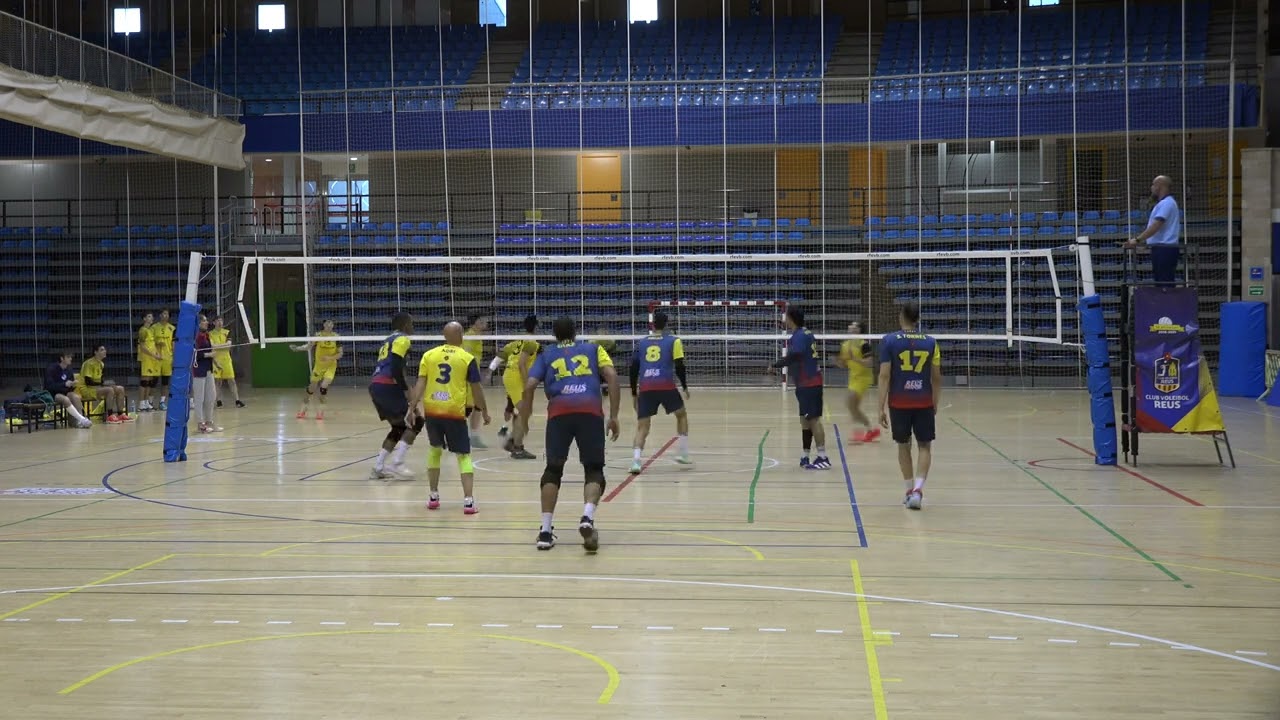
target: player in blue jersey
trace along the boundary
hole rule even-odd
[[[897,443],[899,464],[906,488],[904,503],[909,509],[921,509],[922,493],[931,465],[931,444],[935,437],[935,417],[941,390],[942,378],[940,352],[936,339],[918,331],[920,308],[914,303],[907,303],[900,309],[901,330],[885,335],[880,346],[880,425],[891,430],[893,440]],[[918,448],[918,461],[913,469],[911,442],[913,434]]]
[[[412,391],[405,378],[404,370],[411,344],[409,336],[413,330],[413,320],[411,314],[400,312],[394,315],[391,322],[393,331],[380,347],[369,387],[370,396],[380,419],[391,425],[370,475],[372,479],[412,479],[412,474],[403,464],[405,454],[425,425],[425,420],[411,410],[417,403],[416,398],[411,398]],[[385,464],[389,455],[391,460],[390,465]]]
[[[802,432],[803,453],[800,462],[801,469],[809,470],[824,470],[832,467],[825,450],[825,432],[821,420],[823,413],[823,378],[816,339],[805,326],[805,314],[798,306],[790,306],[786,313],[786,326],[792,333],[788,342],[786,355],[772,365],[774,369],[787,367],[794,382]],[[817,445],[815,458],[810,462],[810,451],[815,439]]]
[[[593,552],[599,548],[599,538],[594,523],[594,514],[605,487],[604,467],[606,426],[601,421],[603,413],[600,379],[602,375],[609,389],[610,412],[606,427],[610,438],[616,440],[619,434],[618,418],[619,398],[617,376],[608,353],[594,343],[576,340],[576,326],[571,318],[561,317],[552,325],[556,343],[539,354],[529,372],[519,410],[523,417],[530,417],[533,394],[540,382],[544,384],[548,403],[545,437],[546,466],[541,478],[541,524],[537,539],[537,549],[548,550],[554,546],[553,517],[570,446],[576,442],[585,477],[584,508],[578,527],[586,551]]]
[[[676,416],[679,454],[676,461],[685,465],[691,464],[688,451],[688,420],[684,402],[689,397],[682,340],[664,332],[669,318],[662,311],[652,315],[653,334],[638,341],[630,368],[630,386],[638,421],[633,447],[633,462],[629,471],[634,475],[643,471],[642,456],[652,418],[660,408]],[[677,378],[683,391],[683,398],[676,388]]]

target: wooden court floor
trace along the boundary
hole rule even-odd
[[[598,514],[603,549],[586,556],[572,527],[580,510],[580,482],[565,482],[555,550],[535,551],[539,461],[514,461],[493,450],[476,452],[478,516],[462,515],[455,466],[446,460],[443,509],[427,512],[425,479],[390,484],[366,479],[382,434],[361,388],[334,390],[328,420],[295,420],[297,393],[247,393],[248,409],[221,411],[225,434],[192,438],[186,464],[161,463],[158,413],[131,426],[0,435],[0,718],[838,718],[1280,718],[1280,413],[1245,400],[1224,401],[1240,468],[1219,468],[1209,443],[1193,438],[1149,438],[1138,471],[1094,467],[1088,454],[1087,402],[1082,391],[950,391],[940,414],[935,464],[921,513],[903,509],[893,446],[829,442],[834,469],[801,473],[793,399],[776,391],[697,391],[691,402],[693,469],[680,468],[663,453],[625,487],[632,416],[610,458],[610,488]],[[654,457],[675,430],[666,417],[656,420],[648,454]],[[846,438],[850,429],[835,390],[827,390],[832,420]],[[421,445],[409,457],[423,468]]]

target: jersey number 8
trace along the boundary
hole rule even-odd
[[[662,356],[662,348],[657,345],[651,345],[646,349],[645,356],[645,360],[649,362],[656,362],[660,360]]]
[[[574,369],[570,373],[565,358],[559,358],[551,362],[551,366],[555,371],[557,380],[563,379],[571,376],[583,376],[592,374],[589,358],[585,355],[574,355],[570,359],[574,364]]]

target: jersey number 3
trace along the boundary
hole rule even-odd
[[[902,370],[918,373],[922,371],[929,358],[930,352],[921,350],[913,351],[903,350],[899,355]]]
[[[446,363],[441,363],[438,365],[439,375],[436,381],[439,384],[446,385],[450,383],[451,379],[452,366]]]
[[[646,349],[645,356],[645,360],[648,362],[656,362],[662,359],[662,347],[655,345],[651,345]]]
[[[555,371],[557,380],[563,379],[571,376],[583,376],[592,374],[589,358],[585,355],[576,355],[569,359],[574,363],[574,368],[571,373],[564,358],[559,358],[551,362],[551,366]]]

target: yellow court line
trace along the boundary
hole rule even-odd
[[[608,704],[620,683],[620,676],[615,666],[596,655],[569,646],[538,640],[513,636],[497,635],[481,635],[481,637],[525,643],[559,650],[570,653],[591,661],[595,663],[605,670],[609,678],[606,686],[597,699],[597,704]]]
[[[27,611],[44,605],[91,587],[107,583],[130,574],[150,567],[175,557],[177,554],[168,554],[147,562],[129,568],[77,587],[51,595],[42,599],[8,612],[0,614],[0,620],[6,619]]]
[[[710,535],[690,533],[676,532],[666,531],[661,534],[685,537],[709,540],[720,543],[743,548],[752,554],[756,560],[761,561],[765,560],[763,554],[753,547],[749,546],[745,544]]]
[[[113,665],[88,676],[60,690],[58,694],[67,695],[119,670],[151,661],[186,653],[256,642],[303,638],[361,635],[429,634],[434,631],[420,630],[348,630],[344,631],[322,631],[276,635],[257,636],[189,646],[139,657]],[[494,635],[485,635],[481,637],[540,645],[564,651],[591,660],[605,669],[609,677],[608,684],[596,701],[600,704],[606,704],[610,701],[620,682],[619,673],[613,665],[590,653],[566,646],[521,637]]]
[[[857,561],[851,559],[850,564],[860,623],[874,709],[874,717],[878,720],[887,720],[888,716],[884,693],[883,683],[875,647],[880,643],[873,631],[865,598],[862,579]]]
[[[1008,414],[1005,416],[1014,419],[1025,418],[1033,416],[1038,412],[1038,408],[1035,406],[1024,404],[1024,407],[1030,408],[1029,412],[1013,413]]]

